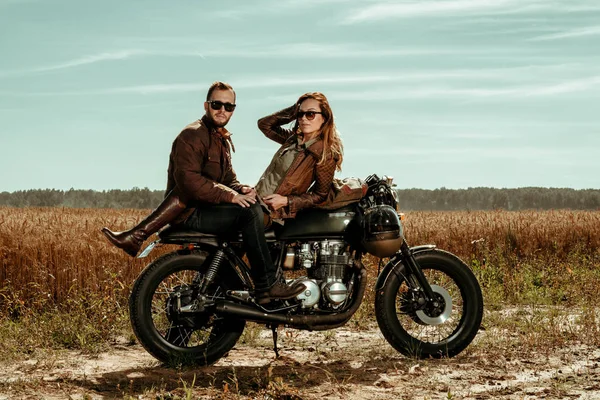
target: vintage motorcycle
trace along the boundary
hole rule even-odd
[[[247,320],[262,323],[273,329],[276,354],[277,350],[276,327],[282,326],[305,330],[330,330],[346,324],[360,306],[367,286],[366,269],[361,259],[368,253],[388,260],[375,282],[375,309],[377,322],[386,340],[398,351],[405,355],[423,358],[454,357],[470,344],[479,329],[483,312],[483,299],[478,281],[466,264],[453,254],[437,249],[435,245],[408,246],[403,235],[403,229],[391,178],[370,175],[365,181],[368,185],[367,193],[360,201],[334,210],[311,209],[305,210],[279,228],[268,230],[266,235],[275,263],[285,270],[305,271],[306,276],[294,278],[306,286],[306,290],[294,299],[259,305],[255,300],[249,267],[243,260],[243,242],[238,231],[223,237],[186,230],[176,226],[163,230],[156,241],[150,244],[138,257],[146,257],[158,243],[181,245],[181,249],[161,256],[148,265],[135,281],[129,301],[130,315],[135,334],[146,350],[159,360],[168,363],[208,365],[217,361],[233,348],[243,332]]]

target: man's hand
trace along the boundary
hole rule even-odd
[[[250,207],[251,204],[255,204],[256,202],[256,197],[255,195],[251,196],[246,194],[236,194],[232,200],[231,203],[240,205],[242,207]]]
[[[288,204],[288,197],[279,195],[280,194],[274,194],[266,196],[263,199],[266,204],[273,210],[276,211],[283,207],[287,206]]]
[[[255,188],[250,186],[244,185],[241,189],[241,193],[246,195],[256,197],[257,195]]]

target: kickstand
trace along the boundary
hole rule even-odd
[[[271,325],[271,326],[273,337],[274,348],[273,348],[277,359],[278,357],[279,359],[279,354],[277,345],[277,341],[278,333],[277,331],[278,325],[274,324],[275,325]]]

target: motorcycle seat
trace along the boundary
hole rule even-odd
[[[200,232],[184,227],[177,225],[170,226],[162,230],[158,235],[161,241],[162,242],[168,244],[181,244],[196,243],[202,241],[209,241],[213,242],[224,241],[243,241],[242,234],[239,230],[227,235],[222,235]],[[265,231],[265,236],[268,241],[276,240],[276,235],[274,229],[272,228]]]

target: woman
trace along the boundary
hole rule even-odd
[[[300,209],[310,207],[325,200],[332,182],[335,169],[340,169],[343,156],[342,144],[335,126],[330,106],[325,96],[319,92],[303,94],[294,105],[258,121],[259,127],[267,137],[282,144],[256,186],[256,195],[268,209],[271,218],[293,218]],[[114,233],[104,227],[103,232],[111,242],[133,256],[139,251],[144,239],[168,223],[182,221],[185,227],[203,232],[220,234],[242,223],[249,229],[243,231],[245,244],[252,249],[253,257],[250,261],[258,297],[263,303],[276,298],[281,299],[292,298],[304,290],[303,286],[288,288],[282,280],[280,271],[274,266],[269,254],[263,229],[258,229],[257,221],[262,215],[261,208],[255,205],[246,204],[246,208],[230,204],[198,206],[191,215],[185,215],[186,204],[175,188],[151,215],[135,227],[122,233]],[[281,127],[295,120],[294,128],[290,130]],[[255,191],[245,186],[241,193],[248,194]],[[169,206],[175,203],[177,207]],[[160,213],[162,218],[156,218]]]
[[[303,94],[294,105],[269,116],[263,118],[258,121],[258,127],[268,138],[282,145],[275,155],[256,186],[257,194],[271,210],[270,217],[275,218],[293,218],[299,210],[319,204],[325,200],[330,189],[335,170],[340,170],[343,157],[343,146],[335,125],[332,112],[326,97],[320,91]],[[281,127],[295,120],[293,130]]]

